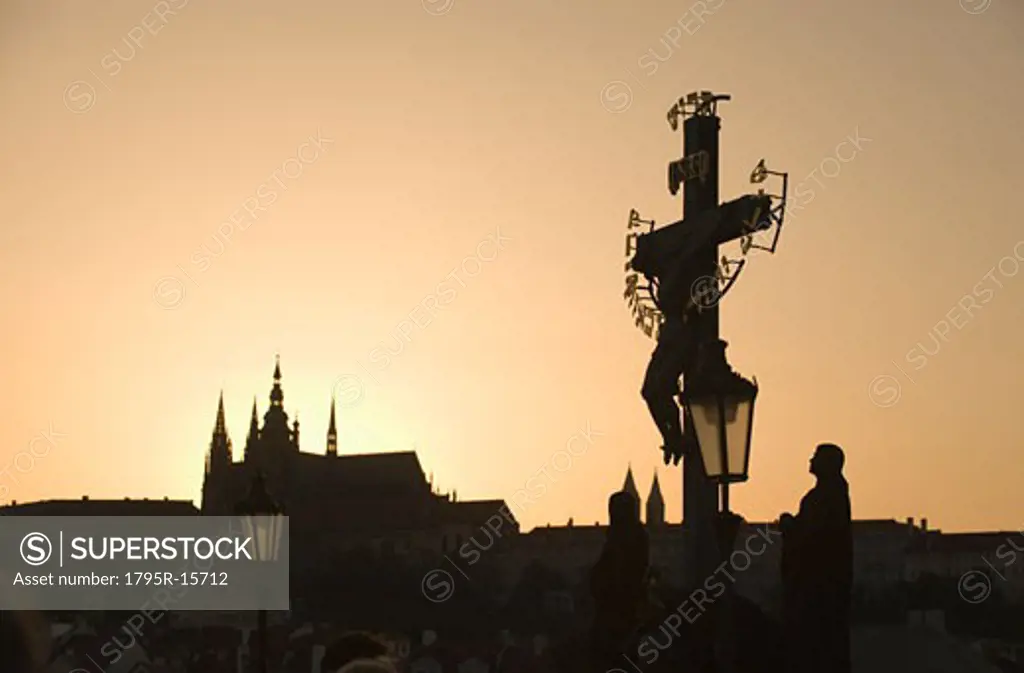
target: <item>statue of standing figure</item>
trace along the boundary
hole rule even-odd
[[[820,444],[810,461],[810,472],[816,476],[818,483],[802,498],[798,515],[782,514],[779,524],[783,536],[782,569],[784,624],[787,646],[788,673],[850,673],[850,619],[852,580],[852,518],[848,483],[842,473],[845,460],[843,451],[835,444]]]
[[[632,494],[624,491],[612,494],[609,499],[609,525],[603,550],[590,575],[590,586],[595,608],[590,637],[592,670],[605,671],[619,666],[618,657],[627,649],[629,641],[640,625],[642,612],[647,596],[647,577],[649,561],[649,542],[647,533],[640,521],[638,503]]]

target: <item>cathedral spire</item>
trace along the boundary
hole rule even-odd
[[[665,503],[662,495],[658,478],[656,469],[646,505],[646,521],[647,525],[659,525],[665,523]]]
[[[294,429],[290,427],[288,415],[284,410],[283,405],[284,394],[281,384],[281,376],[279,355],[275,357],[274,380],[270,396],[270,406],[264,414],[262,427],[260,431],[259,451],[261,455],[267,456],[272,455],[285,451],[293,451],[296,445],[294,434]]]
[[[219,396],[215,424],[206,457],[202,488],[204,507],[209,498],[213,498],[223,484],[233,460],[232,451],[232,444],[227,432],[224,407],[223,390]]]
[[[640,500],[638,490],[635,483],[631,468],[628,464],[627,472],[624,484],[621,490],[634,496],[638,503]]]
[[[223,390],[221,390],[219,398],[217,414],[215,422],[214,436],[221,435],[226,435],[226,426],[223,395]]]
[[[256,396],[254,396],[248,433],[247,435],[244,453],[244,459],[248,460],[255,456],[256,447],[259,437],[259,425]]]
[[[256,396],[254,396],[250,420],[249,431],[248,438],[257,439],[259,432],[259,427]]]
[[[326,454],[332,456],[337,456],[337,432],[336,425],[335,402],[334,396],[332,394],[331,403],[329,426],[327,433],[327,443]]]
[[[636,503],[636,512],[638,519],[639,517],[641,500],[632,474],[631,465],[628,465],[625,481],[621,490],[632,495]]]
[[[221,390],[219,398],[214,430],[212,436],[206,463],[206,473],[218,471],[232,462],[232,451],[231,442],[226,427],[223,394]]]
[[[283,391],[281,385],[281,379],[280,360],[279,355],[275,355],[275,367],[273,375],[274,382],[270,395],[271,405],[277,407],[281,407],[283,403]]]

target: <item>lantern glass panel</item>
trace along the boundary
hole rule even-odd
[[[743,480],[747,478],[750,447],[751,429],[754,399],[750,398],[733,398],[726,402],[728,408],[732,409],[732,420],[726,423],[727,456],[728,464],[724,474],[733,480]]]
[[[255,515],[242,517],[242,525],[245,536],[251,538],[255,561],[272,561],[277,559],[279,555],[284,526],[284,517],[280,515]]]
[[[708,477],[715,479],[743,480],[746,476],[748,464],[750,432],[754,398],[743,396],[729,395],[723,396],[715,395],[692,400],[689,405],[689,413],[693,429],[697,438]],[[722,441],[724,435],[724,447]]]

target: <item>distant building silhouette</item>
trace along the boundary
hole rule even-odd
[[[268,492],[283,505],[289,517],[289,535],[293,559],[315,559],[321,563],[333,553],[356,547],[388,548],[401,555],[418,549],[452,554],[475,537],[478,546],[488,550],[496,541],[500,546],[519,532],[516,519],[503,500],[459,501],[452,495],[436,493],[413,451],[356,455],[339,454],[336,409],[332,398],[325,453],[300,452],[300,431],[297,419],[290,425],[285,409],[280,360],[275,363],[269,406],[260,422],[255,399],[241,462],[235,462],[232,442],[228,435],[223,395],[219,398],[213,432],[205,464],[201,510],[204,515],[232,515],[235,505],[244,497],[257,469],[265,475]],[[504,525],[496,540],[485,539],[485,522],[500,514]],[[313,549],[317,554],[301,553]]]
[[[241,461],[236,463],[227,427],[223,396],[218,400],[213,432],[205,460],[201,509],[186,501],[164,499],[59,499],[0,506],[0,515],[45,516],[191,516],[201,514],[230,514],[247,491],[254,469],[264,467],[269,490],[285,506],[290,517],[293,567],[306,557],[328,562],[332,548],[363,546],[405,554],[419,552],[455,554],[467,543],[503,565],[501,576],[513,584],[524,569],[535,561],[555,571],[571,583],[582,582],[598,557],[606,535],[606,524],[587,525],[575,516],[569,526],[542,526],[521,534],[517,523],[501,529],[500,537],[486,528],[487,520],[502,512],[515,513],[500,499],[459,502],[453,495],[438,493],[413,451],[346,456],[338,438],[338,418],[333,402],[323,453],[300,452],[298,425],[284,412],[280,362],[275,364],[269,407],[261,420],[254,400]],[[853,521],[855,593],[870,599],[887,600],[897,584],[930,575],[955,581],[970,570],[987,572],[994,592],[1005,595],[1008,600],[1024,602],[1024,535],[1017,531],[949,534],[927,528],[927,520],[874,519]],[[656,474],[646,500],[641,503],[632,470],[628,466],[622,489],[634,495],[643,510],[650,543],[650,564],[667,583],[677,582],[683,556],[681,522],[666,520],[664,497]],[[779,599],[778,567],[781,544],[769,545],[736,580],[736,591],[773,612]],[[738,545],[764,528],[775,530],[772,523],[749,522],[739,532]],[[316,554],[299,554],[303,544]],[[756,539],[751,548],[761,548]]]
[[[0,515],[11,516],[198,516],[200,512],[191,501],[170,500],[166,497],[162,499],[133,499],[125,498],[121,500],[101,499],[93,499],[84,495],[80,500],[62,499],[47,500],[19,504],[16,500],[6,507],[0,507]]]
[[[955,581],[974,571],[976,582],[983,582],[975,573],[983,573],[989,582],[984,585],[966,583],[961,587],[965,600],[976,600],[988,593],[976,593],[987,588],[1011,603],[1024,603],[1024,561],[1020,556],[1024,553],[1024,532],[975,532],[946,534],[927,530],[926,520],[922,519],[922,530],[926,534],[917,536],[906,551],[905,579],[912,582],[931,576],[940,579]]]

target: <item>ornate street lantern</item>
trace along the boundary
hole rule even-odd
[[[256,472],[247,497],[237,505],[235,515],[240,516],[245,535],[253,539],[255,561],[276,561],[279,555],[284,527],[284,510],[268,493],[262,472]]]
[[[694,381],[686,381],[681,397],[688,425],[697,440],[707,476],[723,486],[723,509],[728,510],[726,486],[730,483],[745,482],[748,477],[753,422],[754,404],[758,390],[756,382],[749,381],[733,371],[725,359],[726,342],[719,340],[703,345]]]
[[[240,517],[245,535],[252,538],[256,561],[274,561],[278,559],[285,522],[284,509],[268,493],[262,472],[256,471],[248,496],[235,507],[235,515]],[[267,673],[269,669],[267,642],[267,610],[261,609],[257,612],[259,656],[257,665],[259,673]]]

